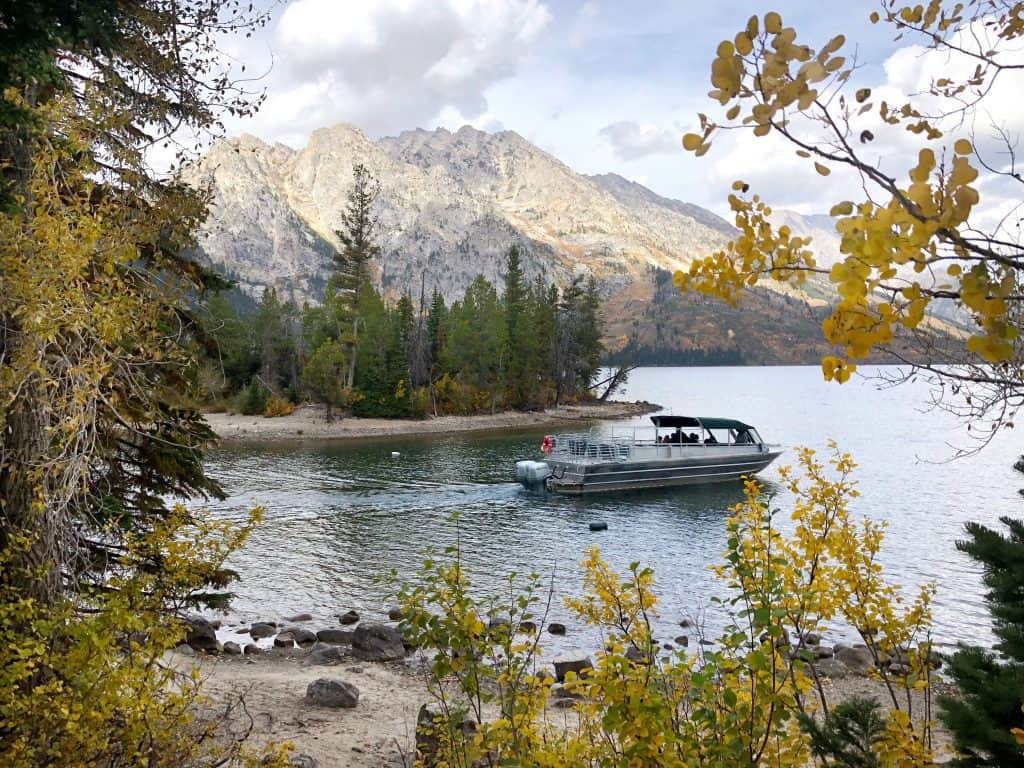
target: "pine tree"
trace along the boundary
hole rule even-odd
[[[960,649],[950,660],[947,671],[960,690],[960,696],[940,698],[941,718],[953,735],[954,744],[961,755],[954,764],[971,768],[1024,766],[1024,748],[1010,731],[1024,725],[1024,546],[1024,521],[1001,517],[1001,522],[1009,529],[1009,535],[1003,535],[978,523],[968,523],[966,527],[971,539],[957,542],[957,548],[981,563],[984,569],[983,582],[988,589],[986,600],[993,619],[993,630],[998,640],[992,652],[978,647]]]
[[[374,239],[379,222],[373,211],[379,191],[379,183],[362,163],[357,163],[353,168],[353,185],[347,196],[346,207],[341,213],[342,227],[335,232],[343,247],[334,256],[335,273],[332,280],[342,306],[342,321],[348,330],[343,337],[350,363],[346,381],[347,387],[352,388],[355,380],[359,341],[359,305],[366,288],[371,284],[370,261],[381,251]]]
[[[513,245],[507,255],[506,265],[504,301],[508,365],[506,369],[506,384],[507,400],[512,407],[522,409],[530,406],[536,386],[531,378],[534,368],[531,358],[532,342],[528,311],[528,296],[521,264],[518,248]]]

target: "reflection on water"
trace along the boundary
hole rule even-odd
[[[219,515],[240,520],[254,503],[266,506],[265,521],[231,563],[243,576],[235,609],[242,619],[277,618],[311,610],[323,624],[351,607],[366,615],[379,615],[386,609],[383,589],[374,580],[391,569],[411,575],[427,546],[443,548],[456,540],[455,511],[464,559],[481,590],[498,591],[507,572],[552,574],[560,596],[579,591],[578,562],[593,545],[619,570],[635,560],[654,568],[662,601],[659,637],[678,635],[678,619],[705,609],[712,628],[722,619],[708,604],[711,596],[726,594],[708,571],[725,547],[725,511],[743,497],[739,483],[577,498],[527,491],[510,481],[515,459],[536,455],[540,432],[496,434],[323,444],[228,447],[210,453],[209,469],[232,495],[213,509]],[[1020,514],[1019,475],[1011,469],[1015,446],[1005,439],[972,459],[943,464],[920,461],[949,457],[947,442],[958,439],[955,425],[939,416],[914,410],[923,393],[905,388],[881,392],[860,379],[841,388],[824,384],[816,368],[739,369],[644,369],[633,373],[628,396],[667,404],[677,413],[730,416],[752,422],[767,439],[824,449],[831,437],[858,459],[861,496],[853,511],[890,523],[883,561],[897,582],[908,588],[931,579],[940,582],[936,608],[937,635],[944,640],[989,641],[977,568],[953,546],[967,519],[995,524],[1000,514]],[[762,474],[784,508],[786,500],[774,467]],[[607,521],[609,530],[593,533],[587,526],[591,521]],[[557,600],[551,618],[571,622]],[[577,634],[566,642],[597,641]],[[780,461],[794,461],[790,451]]]

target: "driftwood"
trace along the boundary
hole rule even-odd
[[[624,364],[614,368],[612,374],[604,379],[592,385],[590,388],[596,392],[603,386],[607,387],[598,397],[599,402],[604,402],[622,386],[627,382],[629,373],[639,367],[634,364]]]

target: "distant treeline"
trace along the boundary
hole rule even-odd
[[[518,251],[514,247],[507,254],[503,296],[482,276],[477,277],[459,301],[447,306],[440,292],[414,301],[408,294],[389,306],[368,280],[347,280],[344,274],[332,276],[323,305],[297,307],[292,301],[281,301],[273,289],[266,289],[258,306],[248,311],[221,293],[205,304],[207,324],[219,354],[205,363],[201,378],[207,403],[248,413],[280,414],[303,402],[323,403],[329,411],[346,409],[359,416],[399,417],[490,412],[506,408],[535,409],[585,396],[598,373],[602,352],[599,298],[595,281],[576,280],[564,289],[524,280]]]
[[[605,364],[613,366],[624,365],[651,366],[736,366],[746,364],[741,351],[735,348],[727,349],[718,348],[704,349],[697,348],[693,349],[658,349],[645,346],[637,347],[629,345],[623,349],[606,355]]]

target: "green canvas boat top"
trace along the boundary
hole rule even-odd
[[[697,417],[670,415],[662,415],[650,416],[651,421],[656,427],[666,428],[701,427],[708,429],[718,429],[751,430],[752,426],[737,420],[717,417]]]

